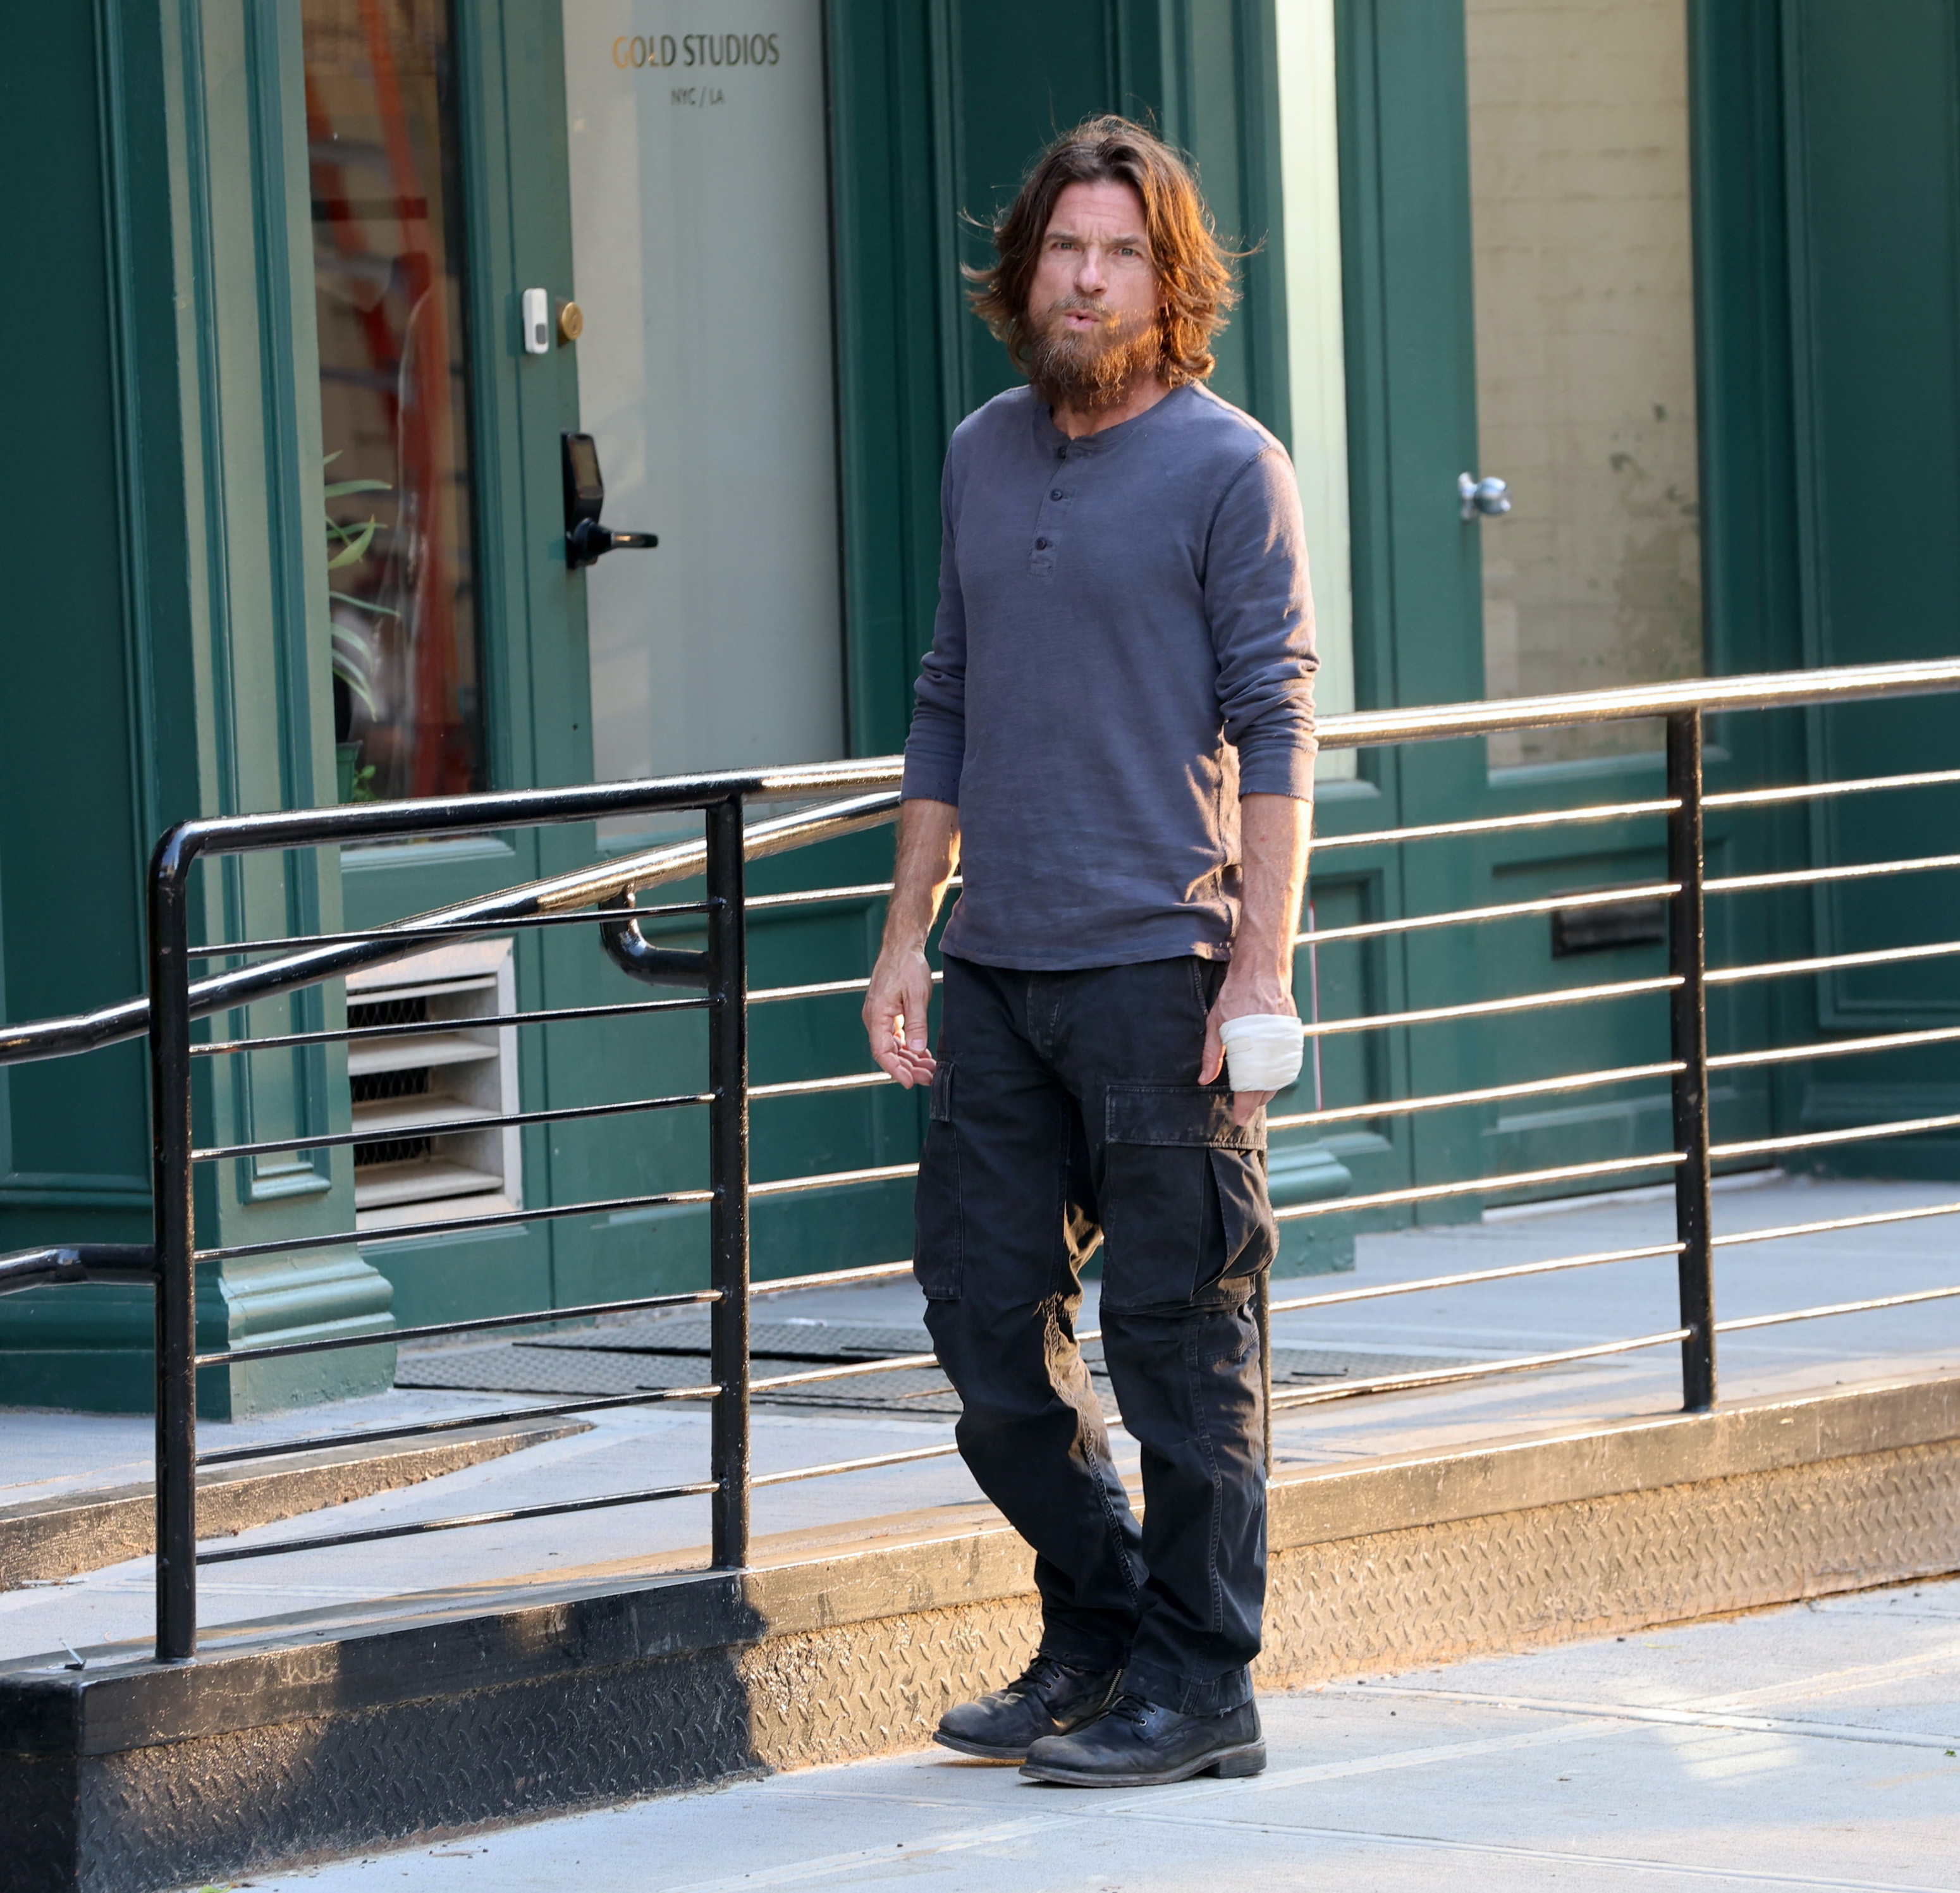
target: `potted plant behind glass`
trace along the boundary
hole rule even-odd
[[[331,623],[331,668],[336,688],[336,754],[338,800],[343,803],[372,799],[373,765],[361,765],[361,740],[348,737],[353,705],[358,702],[371,721],[379,720],[380,712],[374,692],[377,652],[371,635],[347,613],[336,609]],[[365,559],[379,524],[373,515],[360,524],[342,524],[329,515],[326,519],[329,573],[355,566]],[[369,478],[328,482],[323,493],[328,502],[359,492],[392,492],[390,482]],[[393,608],[329,587],[330,607],[349,607],[355,612],[399,617]],[[339,451],[326,456],[323,464],[329,466],[340,457]]]

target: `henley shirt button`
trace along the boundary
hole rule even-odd
[[[1062,489],[1056,488],[1052,490],[1049,496],[1052,501],[1060,501],[1065,497]]]
[[[1046,549],[1049,547],[1050,541],[1046,536],[1036,537],[1035,542],[1036,549],[1040,550]]]

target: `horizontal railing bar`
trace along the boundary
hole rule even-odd
[[[212,1056],[358,1041],[366,1042],[454,1032],[677,1011],[705,1010],[714,1003],[708,996],[559,1008],[368,1026],[359,1026],[191,1045],[192,1055]]]
[[[910,1259],[892,1263],[867,1265],[855,1268],[751,1282],[750,1296],[793,1292],[806,1289],[835,1287],[870,1281],[895,1278],[912,1273],[914,1263]]]
[[[940,1364],[936,1351],[888,1357],[873,1360],[802,1370],[749,1381],[751,1394],[845,1379],[857,1378],[894,1371],[910,1371],[938,1367]],[[1079,1332],[1074,1337],[1078,1347],[1102,1339],[1102,1329],[1092,1328]]]
[[[800,1371],[749,1380],[750,1394],[889,1372],[937,1367],[939,1363],[935,1353],[890,1357],[875,1360]]]
[[[894,883],[886,882],[806,891],[746,896],[743,904],[747,911],[817,904],[834,901],[875,898],[891,894]]]
[[[877,1166],[752,1184],[749,1193],[752,1198],[778,1195],[860,1183],[888,1181],[917,1176],[920,1166],[916,1163],[891,1166]]]
[[[867,991],[870,982],[868,976],[841,980],[753,990],[747,996],[750,1005],[772,1001],[854,994]],[[932,983],[937,985],[943,981],[943,972],[935,971],[930,975]]]
[[[1960,1026],[1956,1026],[1818,1042],[1751,1052],[1720,1054],[1710,1057],[1710,1068],[1736,1068],[1880,1050],[1900,1049],[1960,1039]]]
[[[845,1473],[952,1456],[959,1450],[956,1442],[940,1446],[907,1450],[857,1459],[752,1476],[749,1481],[751,1487],[782,1484],[829,1475]]]
[[[1678,883],[1662,882],[1578,892],[1534,899],[1300,932],[1295,936],[1295,945],[1310,947],[1461,924],[1485,923],[1640,900],[1669,899],[1679,892]],[[1960,854],[1949,854],[1898,861],[1768,874],[1712,878],[1705,883],[1709,892],[1736,892],[1960,867]]]
[[[1680,892],[1678,883],[1658,883],[1551,896],[1529,901],[1475,908],[1303,932],[1295,935],[1295,945],[1313,947],[1335,942],[1370,938],[1452,925],[1482,923],[1642,899],[1669,898]]]
[[[873,899],[889,896],[893,890],[893,883],[886,882],[820,889],[747,896],[743,905],[749,910],[807,905],[848,899]],[[946,884],[948,889],[963,888],[963,877],[955,875]]]
[[[1780,1239],[1839,1233],[1845,1230],[1923,1220],[1960,1214],[1960,1200],[1949,1202],[1889,1211],[1861,1213],[1849,1216],[1716,1236],[1712,1241],[1716,1248],[1736,1246]]]
[[[412,1224],[390,1225],[320,1236],[298,1237],[196,1252],[192,1259],[199,1263],[343,1245],[368,1244],[431,1234],[447,1234],[622,1210],[711,1201],[715,1193],[711,1190],[676,1191],[517,1210],[489,1214]]]
[[[1854,700],[1869,696],[1939,693],[1960,689],[1960,659],[1935,659],[1723,678],[1688,679],[1567,694],[1346,713],[1324,719],[1317,732],[1322,749],[1369,747],[1416,741],[1458,740],[1524,729],[1562,727],[1699,711],[1713,714]]]
[[[1507,1190],[1678,1165],[1685,1160],[1678,1152],[1608,1160],[1335,1198],[1281,1208],[1273,1212],[1276,1220],[1296,1220],[1466,1195],[1487,1195]]]
[[[1678,1329],[1631,1339],[1454,1368],[1425,1370],[1274,1393],[1269,1402],[1273,1408],[1316,1404],[1375,1393],[1409,1390],[1489,1377],[1632,1351],[1687,1339],[1692,1330]]]
[[[483,1317],[358,1335],[341,1336],[256,1347],[249,1347],[196,1357],[193,1364],[199,1368],[240,1363],[364,1346],[396,1345],[412,1341],[521,1326],[536,1326],[662,1308],[712,1303],[721,1300],[721,1290],[708,1289],[557,1309]]]
[[[1746,980],[1815,973],[1865,966],[1900,963],[1960,954],[1960,940],[1914,946],[1863,951],[1709,970],[1704,976],[1707,985],[1732,984]]]
[[[752,1101],[761,1098],[780,1098],[864,1088],[896,1082],[889,1074],[880,1070],[829,1078],[751,1085],[748,1094]]]
[[[1714,1160],[1831,1146],[1920,1134],[1927,1131],[1960,1128],[1960,1112],[1912,1119],[1885,1121],[1864,1126],[1718,1144],[1711,1147],[1710,1156]]]
[[[705,901],[634,908],[630,914],[618,909],[517,915],[488,922],[445,922],[424,924],[394,923],[368,930],[230,943],[190,948],[187,956],[196,960],[270,952],[298,952],[321,946],[428,938],[453,940],[460,937],[475,938],[506,931],[709,913],[713,904]]]
[[[1379,1299],[1400,1295],[1577,1269],[1638,1259],[1647,1259],[1678,1255],[1685,1246],[1678,1241],[1635,1248],[1598,1252],[1373,1287],[1346,1290],[1272,1302],[1267,1312],[1272,1316],[1306,1309]]]
[[[1462,1091],[1268,1116],[1266,1127],[1271,1131],[1415,1113],[1429,1110],[1516,1099],[1673,1074],[1682,1068],[1679,1061],[1672,1061],[1632,1067],[1605,1069],[1551,1078]]]
[[[1717,1333],[1732,1332],[1857,1312],[1887,1309],[1960,1296],[1960,1284],[1936,1289],[1904,1292],[1897,1294],[1750,1317],[1735,1318],[1717,1321],[1714,1325]]]
[[[1436,824],[1424,824],[1353,834],[1316,835],[1312,849],[1316,856],[1332,850],[1526,830],[1573,823],[1630,819],[1672,813],[1680,804],[1674,799],[1657,799]]]
[[[1666,991],[1682,983],[1678,975],[1599,985],[1556,989],[1454,1006],[1365,1016],[1354,1019],[1304,1023],[1302,1030],[1307,1039],[1402,1026],[1482,1016]]]
[[[1519,831],[1574,823],[1633,819],[1672,813],[1679,805],[1674,798],[1655,799],[1436,824],[1423,824],[1348,835],[1316,835],[1312,848],[1316,855],[1332,850]],[[1709,794],[1704,797],[1704,807],[1738,808],[1850,793],[1960,781],[1960,770],[1926,772],[1768,789]]]
[[[247,1157],[282,1152],[475,1132],[712,1103],[715,1093],[698,1093],[579,1107],[562,1107],[379,1130],[374,1128],[192,1151],[193,1162]]]
[[[1858,778],[1761,789],[1708,794],[1704,797],[1704,808],[1762,806],[1849,794],[1960,782],[1960,768]]]
[[[750,1005],[775,1001],[836,995],[867,991],[870,984],[869,976],[860,978],[753,990],[746,995]]]
[[[264,1557],[309,1551],[481,1526],[517,1522],[714,1493],[718,1488],[716,1481],[708,1481],[581,1500],[548,1503],[431,1520],[415,1522],[199,1553],[195,1561],[201,1566]]]
[[[1730,892],[1812,885],[1960,867],[1960,853],[1879,862],[1758,874],[1710,877],[1704,883],[1707,892]]]
[[[590,1397],[483,1413],[453,1416],[357,1431],[310,1436],[198,1455],[196,1465],[201,1467],[294,1455],[343,1446],[430,1436],[483,1427],[675,1401],[713,1398],[722,1391],[718,1382],[695,1386],[640,1389],[628,1394]]]

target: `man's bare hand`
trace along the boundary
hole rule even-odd
[[[928,799],[908,798],[902,803],[893,889],[888,906],[881,949],[872,974],[862,1013],[874,1062],[907,1090],[931,1080],[936,1065],[930,1048],[930,1008],[934,982],[924,949],[941,898],[957,867],[959,834],[957,808]]]
[[[862,1013],[873,1058],[878,1065],[905,1088],[930,1083],[936,1065],[929,1045],[928,1016],[932,991],[931,972],[924,952],[915,947],[888,945],[880,953],[873,973]]]
[[[1297,1015],[1292,995],[1269,969],[1256,969],[1234,962],[1208,1016],[1199,1083],[1208,1085],[1214,1081],[1225,1067],[1225,1055],[1221,1033],[1222,1025],[1229,1020],[1255,1014]],[[1235,1092],[1233,1095],[1233,1122],[1243,1126],[1278,1093],[1271,1092]]]

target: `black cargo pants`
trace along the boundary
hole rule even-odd
[[[1185,1713],[1221,1712],[1250,1700],[1249,1663],[1258,1650],[1265,1569],[1263,1432],[1252,1284],[1278,1247],[1266,1188],[1263,1125],[1234,1126],[1228,1092],[1197,1084],[1206,1016],[1226,969],[1193,957],[1051,974],[998,969],[945,956],[943,1021],[918,1192],[916,1268],[938,1357],[964,1403],[956,1435],[963,1458],[982,1488],[1036,1551],[1045,1653],[1077,1667],[1125,1669],[1127,1688]],[[1107,1433],[1074,1338],[1081,1268],[1100,1234],[1104,1246],[1100,1309],[1105,1354],[1125,1427],[1140,1446],[1146,1510],[1141,1527],[1111,1460]]]

